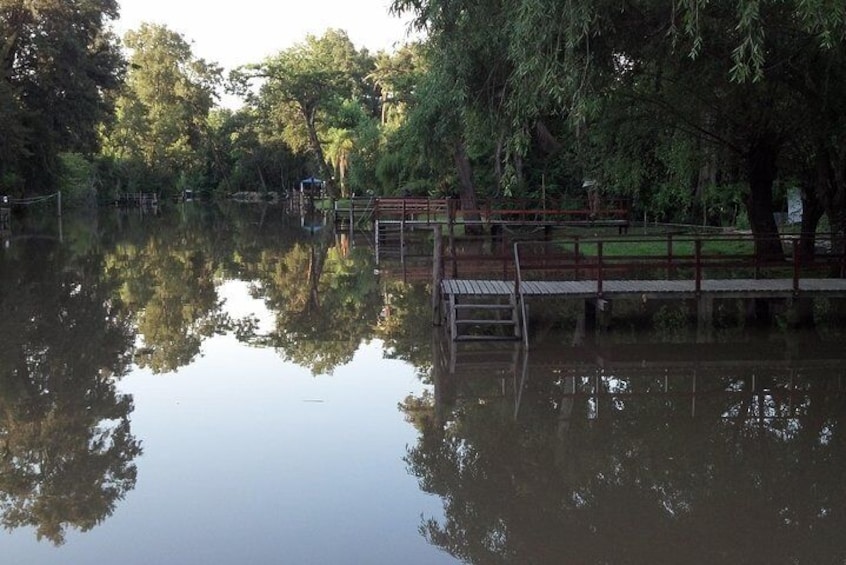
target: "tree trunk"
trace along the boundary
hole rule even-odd
[[[773,199],[773,185],[777,174],[776,160],[779,148],[776,142],[766,139],[759,139],[752,147],[747,156],[747,172],[750,191],[748,196],[745,200],[746,208],[755,242],[756,256],[761,260],[771,260],[783,258],[783,251],[777,225],[774,218]]]
[[[503,136],[501,134],[497,140],[495,149],[494,162],[494,175],[496,186],[496,196],[498,197],[501,195],[503,178],[502,161],[504,150]]]
[[[480,234],[482,230],[479,224],[480,220],[472,171],[472,167],[468,158],[463,140],[454,143],[453,150],[453,155],[459,179],[459,193],[461,204],[461,208],[466,212],[464,216],[465,221],[469,221],[474,224],[465,227],[465,233]]]
[[[799,245],[800,253],[803,262],[811,262],[815,254],[815,234],[820,220],[824,212],[824,208],[819,198],[816,187],[811,184],[803,184],[800,189],[802,206],[801,229]]]
[[[326,183],[328,189],[332,198],[337,198],[336,188],[331,180],[332,174],[326,163],[325,156],[317,134],[315,120],[316,108],[301,108],[306,124],[310,149],[315,157],[318,173]]]
[[[831,228],[833,251],[837,253],[846,253],[846,156],[842,152],[838,154],[838,149],[833,147],[827,148],[821,145],[818,154],[818,169],[820,180],[819,188],[820,192],[819,196],[823,203]]]
[[[694,212],[698,211],[701,216],[703,226],[709,225],[710,216],[708,208],[707,195],[707,188],[716,184],[717,174],[718,169],[717,156],[714,147],[708,143],[702,142],[699,147],[699,150],[702,161],[699,170],[693,196],[693,200]]]

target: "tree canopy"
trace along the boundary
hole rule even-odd
[[[192,55],[190,41],[165,27],[145,24],[125,36],[130,62],[119,98],[112,95],[122,73],[115,41],[102,26],[118,14],[110,2],[8,2],[0,4],[5,37],[0,102],[2,178],[7,191],[24,192],[28,179],[55,173],[59,151],[89,152],[96,144],[93,125],[104,122],[105,156],[98,169],[112,191],[158,185],[174,193],[184,186],[221,195],[247,189],[269,192],[292,190],[303,175],[325,178],[334,197],[358,193],[459,196],[467,209],[480,197],[557,195],[583,199],[582,182],[594,179],[606,194],[633,197],[637,212],[659,220],[714,224],[739,223],[759,236],[759,253],[776,255],[774,214],[783,208],[786,186],[800,188],[806,205],[803,231],[814,232],[823,216],[836,234],[846,233],[846,158],[840,142],[844,125],[844,6],[819,0],[714,2],[634,0],[625,3],[506,0],[394,0],[391,10],[410,15],[425,39],[385,54],[357,48],[343,30],[331,29],[230,73],[229,89],[247,96],[242,110],[213,110],[222,70]],[[77,157],[64,161],[82,172]]]
[[[216,89],[221,80],[221,71],[216,65],[195,57],[187,40],[179,34],[161,25],[144,24],[137,30],[129,31],[125,38],[125,45],[131,52],[126,82],[116,102],[116,114],[114,122],[106,131],[105,153],[114,158],[126,168],[134,165],[143,169],[143,174],[125,174],[126,181],[145,191],[158,192],[161,186],[190,183],[191,177],[201,173],[200,149],[208,135],[207,120],[216,98]]]
[[[1,0],[0,5],[0,124],[4,130],[0,144],[0,191],[17,195],[47,192],[52,189],[61,171],[57,155],[62,151],[94,152],[97,148],[97,125],[110,117],[114,91],[121,82],[123,63],[116,39],[109,29],[110,22],[118,17],[118,2],[111,0]]]

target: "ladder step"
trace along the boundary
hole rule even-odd
[[[454,341],[476,342],[479,341],[516,341],[521,338],[514,336],[497,336],[489,335],[491,336],[481,335],[459,335],[454,338]]]
[[[455,324],[474,325],[515,325],[515,322],[512,320],[504,320],[482,319],[456,319]]]
[[[456,363],[461,366],[462,371],[466,372],[471,370],[496,372],[509,370],[514,360],[507,360],[497,363],[466,363],[458,361]]]
[[[456,304],[455,307],[456,310],[470,310],[474,309],[485,310],[498,310],[507,309],[509,310],[514,308],[514,306],[510,304],[471,304],[466,303],[462,304]]]

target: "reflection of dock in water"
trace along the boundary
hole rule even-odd
[[[515,419],[525,409],[526,399],[555,404],[560,410],[562,426],[572,418],[626,417],[627,410],[636,412],[638,405],[659,403],[672,413],[686,412],[691,418],[704,413],[721,418],[758,421],[801,417],[812,398],[846,393],[846,351],[834,342],[740,341],[721,343],[638,343],[535,347],[530,351],[514,343],[458,343],[441,337],[435,340],[434,363],[436,394],[441,414],[449,405],[504,400],[513,403]]]

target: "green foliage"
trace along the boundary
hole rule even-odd
[[[476,174],[476,183],[495,186],[494,194],[532,195],[541,181],[567,189],[585,178],[598,179],[607,192],[634,196],[648,215],[675,221],[719,223],[745,214],[733,209],[741,203],[754,233],[772,233],[773,183],[782,171],[815,187],[830,214],[846,227],[846,190],[840,188],[845,153],[839,151],[845,77],[843,7],[826,2],[744,0],[734,5],[701,1],[612,3],[506,0],[477,0],[454,2],[439,0],[395,0],[393,10],[412,13],[416,26],[429,32],[429,73],[421,82],[419,105],[410,110],[404,142],[430,135],[429,146],[463,141],[474,167],[494,174]],[[383,177],[395,176],[399,163],[388,161],[382,167]],[[828,179],[819,178],[819,162],[830,164]]]
[[[0,433],[3,447],[0,457],[0,522],[5,528],[32,527],[38,536],[60,545],[68,528],[88,531],[112,514],[117,503],[136,485],[136,467],[134,461],[141,453],[140,442],[132,436],[129,419],[134,406],[131,397],[118,393],[116,382],[128,369],[135,335],[128,320],[113,297],[113,283],[101,276],[99,255],[67,256],[65,247],[41,241],[22,245],[19,260],[8,253],[0,255]]]
[[[62,192],[63,203],[70,206],[90,203],[96,200],[93,184],[94,176],[94,167],[84,156],[78,153],[61,153],[59,157],[61,165],[61,174],[59,178],[58,190]]]
[[[24,2],[17,0],[1,0],[0,5],[0,126],[3,133],[0,143],[0,182],[15,195],[27,193],[43,194],[52,192],[61,169],[57,155],[62,151],[90,153],[97,148],[96,125],[110,113],[113,91],[118,86],[123,64],[115,38],[109,30],[109,22],[117,17],[118,8],[116,0],[35,0]]]
[[[128,243],[118,246],[106,257],[106,272],[121,283],[119,295],[122,303],[134,314],[139,333],[143,339],[143,347],[136,360],[140,367],[148,367],[157,373],[174,371],[188,364],[198,355],[203,340],[229,327],[229,319],[222,314],[214,280],[215,256],[208,247],[209,240],[194,231],[174,237],[172,233],[161,233],[149,238],[141,247]]]
[[[253,109],[243,109],[236,112],[225,110],[217,110],[210,115],[203,150],[205,181],[215,195],[227,196],[240,191],[257,192],[275,192],[282,194],[296,186],[299,180],[307,176],[307,160],[305,156],[297,153],[279,137],[275,129]]]
[[[261,257],[257,267],[265,301],[276,314],[276,328],[268,335],[260,338],[259,343],[276,348],[285,358],[310,369],[314,375],[331,374],[336,367],[349,362],[363,340],[369,339],[373,334],[380,301],[378,279],[373,276],[372,254],[365,249],[354,250],[347,256],[340,247],[329,247],[324,238],[307,245],[298,243],[281,255],[268,249]]]
[[[344,115],[350,108],[346,101],[361,101],[365,94],[372,94],[365,81],[365,77],[371,70],[372,60],[365,50],[358,51],[343,30],[328,30],[322,37],[307,36],[305,41],[266,59],[262,63],[245,67],[234,74],[233,78],[243,84],[254,78],[263,79],[258,94],[251,97],[251,104],[263,121],[282,132],[282,139],[296,152],[308,150],[313,160],[313,173],[327,180],[332,178],[332,169],[327,162],[327,148],[323,140],[332,128],[346,129]],[[332,162],[336,165],[347,160],[344,156],[351,148],[337,143],[338,135],[337,131],[334,137],[336,145],[331,148]]]
[[[124,182],[127,186],[153,192],[176,191],[178,181],[182,179],[184,188],[196,188],[196,179],[201,178],[201,149],[207,134],[206,120],[216,97],[215,90],[221,80],[221,69],[215,65],[194,57],[189,43],[183,36],[163,26],[144,23],[138,30],[127,32],[125,39],[126,47],[131,50],[130,65],[126,84],[117,100],[115,122],[105,131],[104,152],[115,159],[126,163]]]

